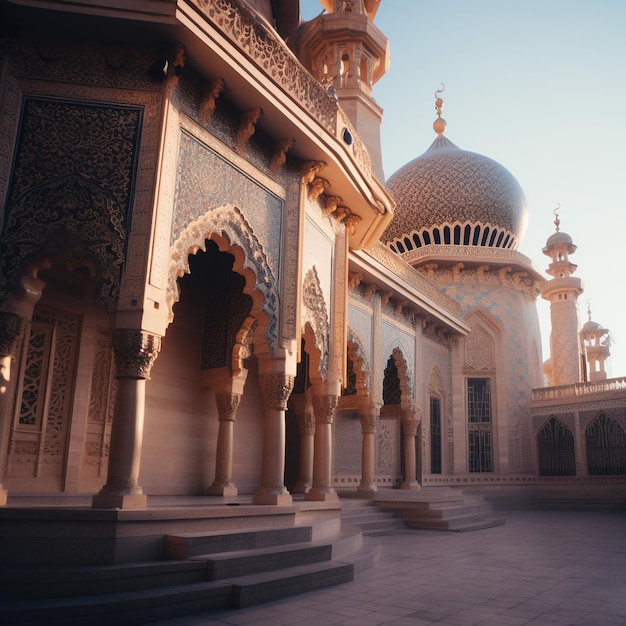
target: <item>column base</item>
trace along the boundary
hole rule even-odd
[[[147,495],[143,494],[98,494],[93,496],[92,501],[92,508],[117,509],[143,509],[147,508]]]
[[[421,485],[416,481],[412,481],[410,482],[406,482],[402,483],[400,489],[405,490],[421,491]]]
[[[330,487],[322,487],[324,488],[316,487],[312,487],[309,491],[305,496],[305,501],[338,501],[339,498],[334,488]]]
[[[300,481],[292,488],[291,492],[295,494],[305,494],[309,492],[311,488],[311,483],[309,482],[304,481]]]
[[[7,504],[8,492],[6,489],[3,489],[1,483],[0,485],[0,506],[4,506]]]
[[[291,505],[293,501],[290,492],[286,492],[284,493],[257,493],[253,498],[253,504],[258,505],[276,505],[280,506]]]
[[[221,496],[238,496],[238,489],[234,483],[213,483],[206,491],[206,495]]]
[[[357,488],[357,492],[362,493],[373,493],[378,491],[376,484],[370,483],[361,483]]]

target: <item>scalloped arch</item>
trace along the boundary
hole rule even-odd
[[[244,292],[253,298],[253,307],[251,313],[258,322],[258,331],[265,337],[270,352],[274,352],[278,342],[278,315],[279,299],[276,287],[276,282],[262,247],[250,226],[239,209],[233,205],[227,205],[206,213],[188,225],[170,248],[170,262],[168,270],[167,297],[169,323],[174,319],[173,306],[179,299],[180,295],[177,279],[190,272],[188,256],[201,250],[205,251],[205,240],[213,240],[220,250],[232,254],[235,258],[233,270],[245,278]]]

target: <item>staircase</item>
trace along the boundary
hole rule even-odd
[[[386,512],[382,511],[376,506],[372,500],[361,499],[349,496],[348,494],[342,494],[341,498],[342,512],[341,510],[342,527],[349,526],[360,528],[363,535],[370,536],[382,536],[392,534],[401,530],[406,530],[406,523],[393,512]]]
[[[356,573],[371,566],[380,558],[380,546],[373,539],[364,539],[360,529],[348,527],[328,539],[315,540],[314,524],[225,531],[183,533],[165,536],[165,554],[167,560],[102,566],[5,566],[0,569],[0,624],[80,625],[140,624],[203,611],[239,608],[353,580]]]
[[[403,492],[399,490],[388,491],[375,496],[373,503],[383,511],[393,513],[404,520],[405,524],[410,528],[438,530],[458,532],[474,531],[504,524],[505,520],[494,515],[492,507],[481,495],[466,495],[460,490],[449,488],[445,489],[426,489],[419,492]]]

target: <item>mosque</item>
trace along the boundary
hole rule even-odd
[[[548,269],[538,269],[518,249],[529,221],[524,192],[512,174],[492,159],[456,146],[446,133],[441,92],[435,94],[434,142],[384,182],[380,141],[382,110],[374,98],[374,85],[389,67],[389,43],[373,22],[381,0],[321,0],[322,15],[302,23],[297,0],[168,0],[132,3],[1,0],[3,44],[0,72],[0,352],[0,542],[4,553],[21,542],[13,531],[19,517],[31,541],[49,536],[37,524],[51,508],[82,502],[82,519],[148,519],[151,498],[198,497],[209,503],[242,498],[269,516],[304,506],[310,516],[337,514],[341,495],[418,494],[436,488],[469,488],[479,492],[622,493],[626,482],[626,378],[606,378],[611,333],[590,318],[581,327],[577,305],[583,286],[576,274],[574,239],[561,230],[558,213],[544,248]],[[550,302],[552,332],[549,358],[543,361],[537,298]],[[46,562],[64,561],[61,535]]]

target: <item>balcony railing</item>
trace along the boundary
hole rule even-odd
[[[597,381],[584,382],[554,387],[536,389],[532,390],[532,401],[560,400],[578,398],[595,394],[620,391],[626,393],[626,377],[622,377]]]

